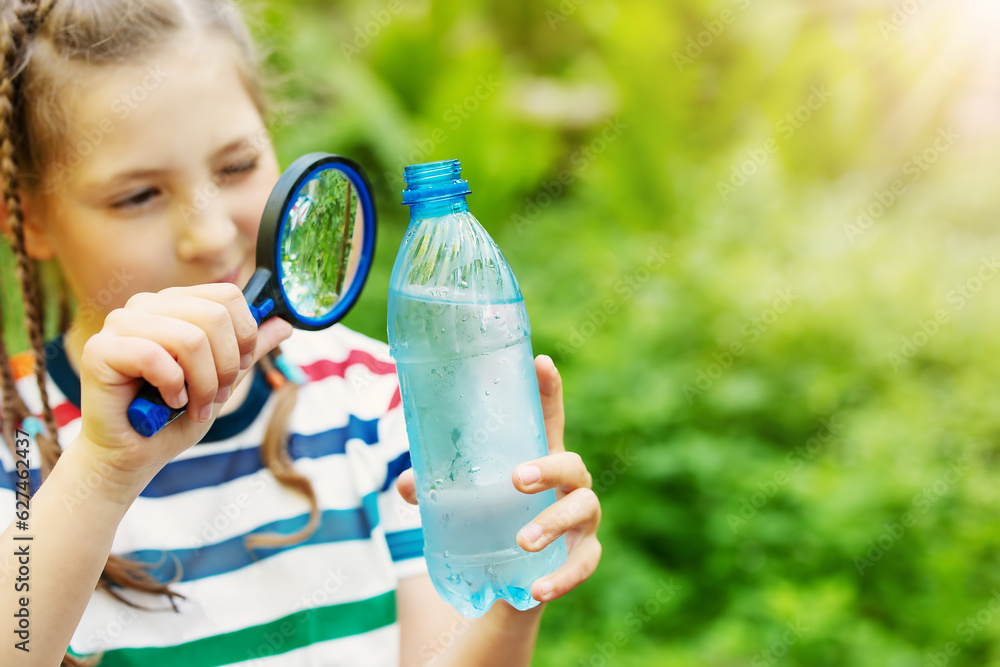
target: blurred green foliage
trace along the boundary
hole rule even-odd
[[[996,128],[1000,71],[992,44],[999,21],[990,1],[935,3],[685,0],[498,2],[263,1],[247,8],[274,78],[275,141],[284,165],[305,151],[328,150],[359,159],[373,180],[379,207],[378,257],[363,298],[346,323],[384,341],[387,278],[408,218],[401,202],[402,168],[409,163],[458,157],[472,189],[469,206],[500,244],[518,276],[532,317],[535,352],[552,354],[565,380],[568,446],[585,456],[603,503],[603,561],[592,579],[547,609],[535,665],[840,665],[908,667],[1000,664],[1000,488],[997,484],[1000,396],[989,392],[1000,370],[1000,287],[992,257],[997,247]]]

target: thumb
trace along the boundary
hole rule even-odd
[[[291,336],[293,330],[293,326],[281,318],[273,318],[261,325],[258,331],[256,346],[253,355],[254,362],[255,362],[272,350],[279,344]]]
[[[402,472],[397,479],[397,489],[401,496],[410,504],[417,504],[414,476],[412,468]]]

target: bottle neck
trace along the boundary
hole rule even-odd
[[[463,194],[440,199],[428,201],[419,201],[409,204],[411,220],[423,219],[446,216],[447,215],[468,212],[469,208],[466,200],[466,196]]]

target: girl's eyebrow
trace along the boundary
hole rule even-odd
[[[230,153],[242,149],[250,149],[259,150],[264,143],[269,143],[270,139],[266,135],[265,131],[247,135],[233,140],[215,152],[211,158],[216,159]]]
[[[161,177],[168,172],[164,169],[151,169],[137,168],[118,173],[108,179],[102,179],[96,180],[83,184],[83,190],[87,192],[92,192],[98,198],[110,194],[114,191],[123,187],[133,181],[155,179]]]

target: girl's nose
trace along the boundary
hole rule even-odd
[[[180,232],[178,236],[177,251],[179,258],[185,261],[192,261],[204,259],[212,259],[227,251],[236,240],[238,233],[237,228],[223,201],[211,201],[202,206],[182,205],[179,214],[179,222]]]

